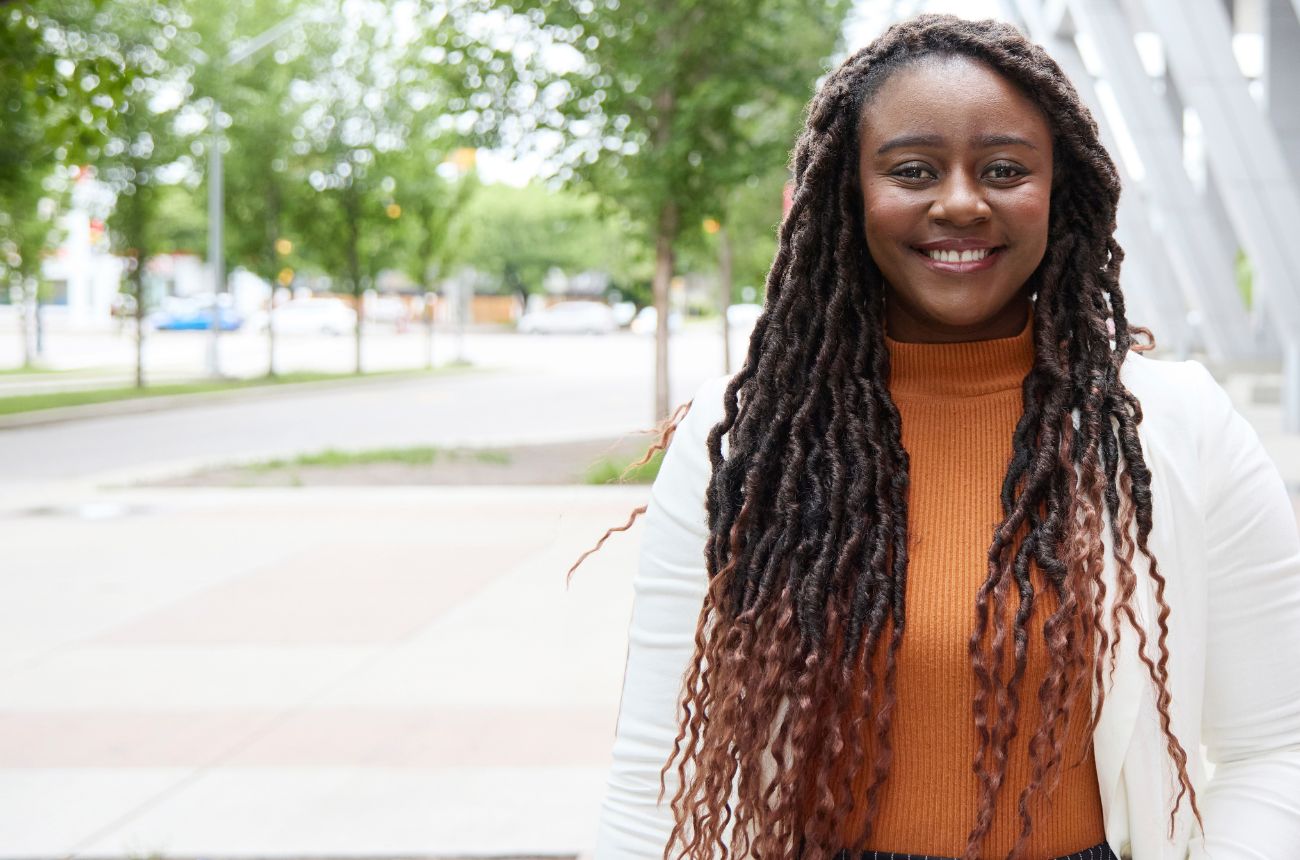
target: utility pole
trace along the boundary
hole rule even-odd
[[[208,157],[209,216],[208,235],[208,259],[213,271],[213,300],[209,354],[209,374],[214,377],[220,377],[219,346],[221,315],[220,298],[225,289],[224,254],[224,185],[222,155],[222,135],[219,123],[220,111],[219,100],[213,97],[210,111],[210,141]],[[225,73],[259,54],[289,32],[321,14],[318,9],[307,9],[290,16],[260,34],[233,48],[222,61],[221,71]],[[271,284],[270,312],[273,312],[275,284]]]
[[[221,327],[220,298],[225,289],[224,235],[224,188],[222,155],[221,151],[222,141],[219,123],[220,106],[214,98],[211,105],[208,177],[208,258],[212,271],[212,284],[213,296],[211,330],[212,334],[209,344],[208,360],[209,374],[213,377],[221,377],[219,354],[219,339]]]

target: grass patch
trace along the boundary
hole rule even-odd
[[[588,467],[583,477],[584,482],[588,484],[636,483],[646,484],[652,483],[658,474],[665,451],[657,451],[646,463],[630,468],[631,464],[641,459],[641,455],[619,459],[606,457]],[[628,474],[623,474],[626,469]]]
[[[468,460],[497,465],[508,465],[512,460],[508,451],[489,449],[450,449],[431,446],[356,451],[346,451],[333,449],[302,455],[287,459],[278,459],[252,464],[246,468],[257,473],[305,467],[342,468],[375,464],[401,464],[411,466],[428,466],[438,462],[459,462]]]
[[[0,416],[56,408],[104,403],[153,397],[218,392],[318,381],[403,376],[435,375],[445,371],[440,368],[432,371],[389,371],[365,374],[304,372],[249,379],[213,380],[153,385],[143,388],[123,387],[28,394],[0,397]]]
[[[42,367],[43,366],[32,366],[28,367],[6,368],[0,368],[0,376],[44,375],[66,373],[71,372],[67,369]]]

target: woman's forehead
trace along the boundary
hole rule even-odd
[[[915,138],[916,145],[963,146],[998,145],[1021,140],[1036,148],[1050,147],[1052,128],[1041,108],[1014,82],[984,62],[959,56],[926,56],[899,68],[883,81],[864,106],[860,124],[860,137],[865,155],[874,156],[880,148],[893,140]]]

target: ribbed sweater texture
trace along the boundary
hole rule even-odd
[[[909,558],[904,635],[898,657],[893,731],[893,758],[869,848],[953,857],[961,856],[976,818],[979,786],[973,767],[979,743],[971,709],[977,687],[967,646],[975,624],[975,597],[987,575],[987,556],[994,528],[1002,519],[1000,492],[1012,453],[1013,432],[1023,409],[1021,387],[1034,362],[1032,313],[1019,336],[949,344],[901,342],[886,338],[891,360],[890,390],[902,418],[902,442],[910,457]],[[1100,796],[1084,702],[1077,708],[1064,737],[1061,779],[1049,802],[1032,804],[1033,826],[1026,858],[1044,860],[1093,846],[1105,839]],[[1048,666],[1041,626],[1057,604],[1036,566],[1031,569],[1037,595],[1030,622],[1026,673],[1020,688],[1019,730],[1010,747],[1007,774],[996,806],[992,829],[982,844],[982,858],[1005,858],[1019,834],[1018,796],[1030,777],[1029,742],[1039,723],[1038,689]],[[853,839],[863,828],[869,767],[854,776],[855,810],[841,823],[844,839]],[[1019,604],[1014,587],[1007,596],[1007,619]]]

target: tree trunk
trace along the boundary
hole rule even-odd
[[[267,318],[268,352],[268,377],[275,378],[277,374],[275,358],[276,354],[276,344],[274,326],[274,303],[277,280],[273,279],[271,283],[271,290],[268,302]]]
[[[45,352],[44,344],[45,336],[43,313],[43,304],[41,296],[41,283],[37,280],[34,284],[34,293],[35,297],[34,310],[35,351],[38,358],[44,358]]]
[[[268,200],[269,217],[267,222],[266,251],[266,259],[267,271],[270,276],[270,293],[268,301],[267,316],[268,377],[277,377],[276,360],[276,339],[274,327],[274,303],[278,280],[279,253],[276,246],[279,239],[279,216],[280,212],[279,199],[279,190],[274,176],[269,177]]]
[[[733,287],[733,253],[727,228],[724,223],[718,231],[719,249],[719,292],[722,321],[723,373],[731,374],[730,339],[730,328],[728,318],[728,313]]]
[[[423,315],[426,328],[426,353],[425,370],[432,370],[434,366],[434,322],[436,293],[430,288],[426,287]]]
[[[420,274],[424,289],[424,299],[422,321],[426,328],[425,370],[432,370],[434,365],[434,309],[435,293],[433,287],[434,280],[433,247],[433,228],[430,224],[429,217],[425,216],[418,222],[421,230],[417,254],[422,268]]]
[[[671,200],[661,207],[656,233],[655,267],[653,281],[653,295],[657,318],[656,334],[654,414],[656,422],[666,418],[670,415],[669,338],[670,289],[675,266],[674,242],[679,228],[679,214],[677,204]]]
[[[360,219],[359,202],[356,198],[354,188],[350,187],[345,191],[345,203],[347,218],[347,256],[353,295],[355,302],[356,319],[354,332],[355,362],[355,373],[359,375],[363,373],[362,353],[363,323],[364,318],[363,295],[359,247],[360,241]]]
[[[24,274],[19,276],[21,288],[21,306],[19,310],[20,327],[22,332],[23,354],[23,368],[31,368],[35,365],[34,322],[33,308],[35,299],[34,279]]]
[[[363,305],[363,290],[362,290],[359,275],[354,281],[354,294],[356,314],[354,345],[354,373],[360,376],[363,372],[363,363],[362,354],[364,310]]]
[[[657,421],[666,419],[670,413],[670,388],[668,351],[669,331],[669,293],[675,266],[674,244],[680,227],[680,213],[676,201],[670,198],[662,203],[656,228],[655,265],[653,284],[653,297],[657,315],[656,340],[654,416]],[[676,93],[669,85],[655,93],[653,101],[655,121],[651,139],[655,150],[665,152],[671,142],[676,100]],[[673,37],[667,30],[661,30],[657,37],[661,41]]]
[[[145,304],[145,300],[143,295],[142,258],[138,257],[135,261],[135,268],[129,276],[135,300],[135,387],[143,389],[145,386],[145,380],[143,356]]]

